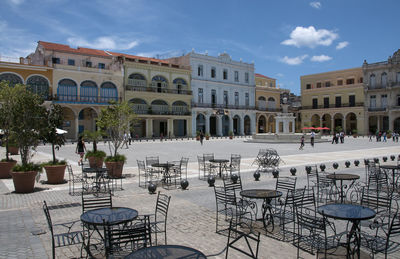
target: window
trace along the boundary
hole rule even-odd
[[[68,59],[68,65],[73,66],[75,66],[75,60],[71,59]]]
[[[228,73],[227,69],[224,69],[223,72],[223,79],[226,80],[228,79]]]
[[[400,72],[397,72],[397,83],[400,83]]]
[[[343,85],[343,80],[337,80],[337,85],[339,86]]]
[[[239,82],[239,73],[240,72],[236,71],[234,73],[234,78],[235,82]]]
[[[273,83],[271,81],[270,83],[270,87],[272,88],[273,87]]]
[[[371,75],[370,76],[370,84],[369,84],[371,88],[375,88],[376,84],[376,79],[374,74],[373,74]]]
[[[203,76],[203,65],[199,65],[198,68],[198,76]]]
[[[359,83],[363,83],[363,77],[360,77],[359,79]]]
[[[226,107],[228,104],[228,93],[229,92],[225,91],[223,93],[223,103]]]
[[[349,105],[350,107],[354,107],[355,105],[355,95],[350,95],[349,98]]]
[[[216,78],[216,69],[217,68],[213,67],[211,69],[211,78]]]
[[[306,84],[306,89],[311,89],[311,84]]]
[[[375,108],[376,106],[376,96],[375,95],[371,95],[370,98],[370,106],[371,108]]]
[[[324,97],[324,108],[329,108],[329,97]]]
[[[312,101],[312,108],[314,109],[318,109],[318,99],[317,98],[313,98]]]
[[[384,71],[384,73],[382,73],[381,78],[381,82],[382,88],[386,88],[387,82],[387,75]]]
[[[213,89],[211,91],[211,101],[212,105],[215,105],[217,100],[216,91],[217,90]]]
[[[317,88],[321,88],[322,87],[322,83],[321,82],[317,82]]]
[[[199,88],[198,91],[198,103],[201,103],[202,104],[204,100],[203,99],[203,88]]]
[[[336,96],[335,99],[335,107],[341,107],[341,96]]]
[[[245,82],[248,83],[249,83],[249,73],[247,72],[245,72]],[[399,72],[399,74],[400,74],[400,73]]]
[[[249,93],[245,93],[245,105],[248,106],[249,106]]]
[[[52,59],[52,63],[55,64],[60,64],[60,58],[57,58],[53,57]]]
[[[354,78],[350,78],[352,79],[347,79],[346,82],[347,85],[354,84]]]
[[[381,106],[382,108],[386,108],[387,106],[387,96],[388,95],[385,94],[381,95]]]
[[[325,87],[330,87],[331,86],[330,81],[326,81],[328,82],[325,82]]]
[[[98,68],[101,69],[105,69],[105,64],[103,63],[98,63]]]
[[[92,62],[90,61],[86,61],[86,67],[92,67]]]
[[[237,92],[235,92],[235,106],[239,106],[239,93]]]
[[[400,106],[400,95],[398,95],[397,98],[397,106]]]

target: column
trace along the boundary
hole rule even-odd
[[[279,131],[280,119],[275,118],[275,125],[276,131],[275,132],[276,134],[281,133]]]
[[[255,134],[257,133],[256,129],[257,125],[257,121],[256,114],[252,114],[251,118],[250,131],[251,135]]]
[[[284,130],[283,128],[284,133],[289,133],[289,121],[285,119],[284,123],[283,127],[284,125]]]
[[[75,128],[75,139],[78,139],[79,129],[79,116],[77,115],[75,115],[74,123],[75,125],[74,124]]]
[[[167,121],[167,130],[168,128],[167,136],[175,137],[174,132],[174,128],[173,121],[175,121],[171,118],[170,117]]]
[[[222,132],[222,115],[218,115],[217,118],[217,134],[218,136],[222,136],[223,135]]]
[[[296,124],[295,123],[295,119],[292,119],[292,132],[290,132],[294,134],[295,132]]]
[[[210,131],[210,124],[209,119],[210,121],[210,115],[207,113],[205,117],[205,128],[206,132],[204,133],[209,133]]]
[[[377,117],[377,130],[380,131],[381,129],[381,117],[379,114]]]
[[[196,125],[197,113],[194,111],[192,111],[192,117],[191,126],[192,124],[191,133],[192,137],[195,137],[196,135]],[[187,131],[190,132],[189,130]],[[189,129],[189,127],[187,128]]]
[[[344,117],[343,116],[342,122],[343,128],[342,126],[343,129],[343,131],[346,135],[347,131],[346,118]]]
[[[394,120],[395,118],[392,112],[389,112],[388,115],[389,125],[389,129],[392,133],[394,129]]]
[[[334,134],[335,130],[334,117],[335,116],[331,116],[331,134]]]
[[[231,117],[229,117],[229,131],[233,132],[233,118]]]
[[[244,133],[244,118],[243,115],[240,119],[240,135],[242,135],[243,137]]]
[[[153,119],[146,119],[146,136],[147,138],[151,138],[153,133]]]
[[[190,119],[186,119],[185,122],[186,120],[186,137],[192,137],[196,135],[194,133],[194,135],[192,134],[191,121]]]

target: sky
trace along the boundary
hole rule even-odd
[[[294,0],[206,0],[199,1],[185,0],[15,0],[0,0],[0,54],[2,60],[26,56],[35,50],[38,40],[83,47],[108,50],[149,57],[164,58],[183,55],[193,50],[198,53],[206,53],[213,56],[226,52],[235,60],[255,64],[255,72],[277,79],[277,84],[282,88],[290,89],[294,94],[300,94],[300,76],[362,66],[364,60],[370,63],[384,61],[400,47],[400,22],[398,18],[400,0],[322,0],[318,1]]]

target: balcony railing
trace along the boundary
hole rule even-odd
[[[386,111],[387,107],[368,107],[368,111],[371,112],[375,112]]]
[[[169,106],[163,105],[152,105],[150,106],[146,104],[133,104],[133,110],[134,110],[136,114],[141,114],[170,115],[184,115],[186,116],[191,114],[187,106],[172,106],[169,110]]]
[[[263,111],[276,112],[281,112],[282,110],[282,108],[278,108],[266,107],[257,107],[258,112],[259,111]]]
[[[180,94],[185,95],[191,95],[192,93],[192,91],[191,90],[179,89],[175,89],[161,88],[155,87],[137,86],[128,85],[125,88],[126,90],[131,91],[150,92],[161,93]]]
[[[192,102],[192,107],[207,108],[227,109],[241,109],[254,110],[255,108],[255,106],[245,105],[229,105],[221,104],[203,103],[196,103]]]
[[[56,103],[71,103],[92,104],[100,104],[104,105],[109,104],[110,101],[114,101],[121,102],[122,98],[121,97],[117,98],[118,97],[91,96],[87,96],[67,95],[57,95],[52,98],[52,101]]]
[[[386,89],[387,85],[385,84],[386,85],[378,84],[373,85],[375,86],[368,85],[368,90],[375,90]]]
[[[331,104],[328,106],[323,105],[313,106],[302,106],[303,111],[304,110],[309,109],[323,109],[334,108],[352,107],[364,107],[364,103],[360,102],[361,103],[355,103],[354,105],[350,105],[349,103],[342,104],[338,107],[335,105],[337,104]]]

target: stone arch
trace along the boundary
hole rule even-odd
[[[322,120],[322,125],[320,126],[329,128],[329,130],[323,130],[323,132],[327,132],[326,133],[330,131],[330,130],[334,131],[334,130],[331,124],[332,124],[332,116],[329,114],[324,114],[321,116]]]
[[[12,72],[5,72],[0,74],[0,81],[6,81],[10,82],[10,86],[14,86],[16,84],[23,84],[24,82],[23,78],[19,74]]]
[[[67,78],[63,78],[65,79],[61,79],[58,83],[57,92],[58,99],[61,101],[77,101],[78,90],[77,89],[77,84],[74,80]]]
[[[244,118],[244,134],[246,135],[250,135],[251,133],[251,119],[249,115],[245,115]]]
[[[334,113],[333,119],[334,117],[334,122],[333,129],[335,132],[337,127],[341,127],[343,131],[344,129],[344,125],[343,121],[344,117],[341,113],[336,113],[335,115]]]
[[[117,88],[115,84],[109,81],[105,81],[107,82],[103,82],[100,87],[100,101],[104,103],[108,103],[111,101],[118,101],[118,92]]]
[[[156,92],[162,93],[161,92],[165,93],[167,91],[168,85],[168,81],[165,77],[160,75],[157,75],[152,78],[152,87],[156,89]]]
[[[196,117],[196,132],[198,131],[202,131],[204,134],[206,130],[206,116],[202,113],[198,113]]]
[[[357,117],[355,113],[351,112],[348,112],[345,117],[346,133],[349,134],[355,130],[357,130]]]
[[[267,124],[267,128],[268,132],[272,133],[276,133],[276,125],[275,116],[272,115],[268,117]]]
[[[27,89],[36,94],[40,96],[45,99],[48,99],[49,95],[50,82],[49,81],[47,78],[41,75],[32,75],[27,78],[27,84],[26,82],[27,88]]]
[[[257,129],[257,133],[265,133],[267,129],[266,130],[267,121],[265,116],[264,115],[260,115],[258,118],[257,125],[258,125]]]
[[[318,114],[313,114],[311,117],[311,126],[314,127],[320,127],[320,115]]]
[[[90,107],[87,107],[80,110],[78,117],[79,121],[78,132],[79,134],[83,133],[84,130],[94,131],[97,130],[96,125],[96,119],[98,116],[97,111],[94,109]]]

